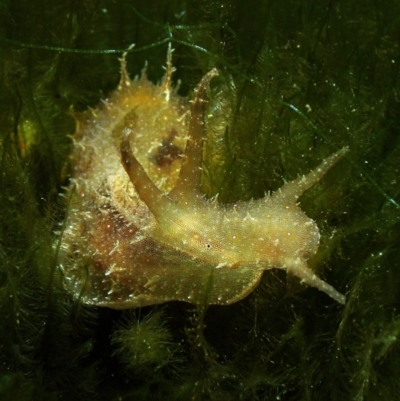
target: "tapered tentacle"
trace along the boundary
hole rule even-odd
[[[149,209],[157,220],[161,220],[162,216],[169,208],[172,202],[168,198],[153,182],[148,175],[133,153],[130,146],[129,139],[126,137],[121,140],[120,150],[121,154],[121,162],[131,181],[143,202],[145,202]]]
[[[325,293],[333,299],[341,304],[345,304],[346,300],[346,296],[340,293],[333,287],[324,281],[319,278],[312,270],[308,268],[307,264],[299,258],[298,259],[287,264],[286,267],[288,271],[299,278],[303,282],[311,286],[316,288]]]
[[[349,151],[349,147],[345,147],[340,150],[327,158],[316,168],[306,175],[301,176],[294,180],[288,182],[278,191],[274,195],[274,199],[284,199],[288,202],[296,202],[299,197],[308,189],[317,183],[327,172],[333,166]]]
[[[202,158],[205,124],[205,103],[206,89],[211,79],[218,75],[218,71],[214,68],[205,75],[200,82],[195,90],[194,97],[192,101],[188,136],[184,159],[182,165],[177,183],[170,193],[170,197],[179,199],[183,193],[187,197],[191,195],[195,197],[201,194],[201,174]]]

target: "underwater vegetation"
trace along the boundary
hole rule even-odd
[[[400,270],[400,138],[399,51],[400,5],[395,0],[330,2],[326,1],[134,1],[118,2],[86,0],[81,2],[19,1],[1,1],[0,14],[0,141],[0,309],[0,400],[9,400],[349,400],[395,400],[399,398]],[[123,311],[86,305],[63,289],[59,236],[64,230],[72,199],[66,191],[71,175],[72,136],[76,129],[73,113],[94,108],[119,85],[121,52],[127,51],[127,63],[130,76],[138,75],[146,64],[147,78],[155,84],[164,77],[165,55],[170,42],[174,50],[174,87],[180,82],[178,94],[191,99],[198,81],[213,68],[219,69],[218,83],[208,89],[208,124],[213,127],[205,144],[202,191],[224,204],[261,198],[301,174],[305,174],[338,149],[350,147],[341,161],[299,199],[301,209],[317,223],[321,236],[318,252],[308,260],[308,267],[347,298],[344,306],[279,269],[266,270],[258,287],[244,299],[230,305],[208,305],[207,298],[196,304],[175,301]]]

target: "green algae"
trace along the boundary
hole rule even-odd
[[[0,328],[0,395],[15,400],[49,399],[104,400],[116,399],[211,400],[344,400],[395,400],[400,392],[399,375],[399,217],[400,116],[399,97],[399,5],[395,0],[379,2],[261,1],[241,1],[80,2],[8,1],[1,2],[0,115],[1,119],[0,200],[0,305],[2,320]],[[74,125],[70,109],[82,110],[95,104],[117,85],[120,51],[135,43],[127,58],[131,76],[138,74],[148,60],[148,77],[156,82],[162,75],[168,41],[174,46],[175,80],[182,80],[180,94],[187,95],[202,75],[213,66],[219,68],[222,87],[214,89],[213,99],[224,98],[223,110],[233,110],[228,122],[221,116],[226,142],[219,150],[224,155],[222,164],[205,166],[212,180],[205,183],[207,193],[227,202],[263,196],[265,192],[279,188],[283,182],[308,171],[327,155],[345,145],[351,147],[347,159],[300,199],[302,209],[317,222],[322,232],[321,248],[310,264],[329,282],[349,298],[344,308],[314,289],[306,289],[298,283],[286,283],[285,272],[267,271],[259,288],[245,300],[227,307],[192,306],[175,302],[134,312],[112,311],[75,304],[59,285],[56,232],[60,230],[67,205],[59,195],[69,176],[68,159]]]

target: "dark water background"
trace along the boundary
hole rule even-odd
[[[197,1],[69,1],[0,1],[0,319],[0,400],[400,400],[400,316],[400,241],[400,89],[399,76],[400,4],[397,0],[372,1],[268,0]],[[309,170],[340,147],[350,146],[349,156],[301,199],[302,209],[317,222],[322,233],[321,247],[312,265],[324,279],[348,297],[343,307],[315,289],[301,289],[280,270],[267,271],[259,288],[242,301],[230,306],[193,306],[177,302],[125,312],[82,306],[61,290],[54,233],[63,219],[66,205],[58,198],[69,178],[68,157],[72,149],[71,135],[75,130],[70,111],[95,107],[102,96],[115,89],[118,81],[120,51],[136,44],[127,57],[130,75],[139,74],[146,61],[148,77],[155,82],[162,77],[168,41],[174,46],[175,80],[181,80],[180,94],[189,95],[201,76],[212,67],[220,69],[222,86],[234,88],[232,102],[233,115],[226,138],[226,172],[207,185],[208,194],[219,193],[223,202],[261,197],[266,191],[278,189],[284,181]]]

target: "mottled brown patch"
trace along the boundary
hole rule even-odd
[[[173,140],[177,134],[175,130],[172,129],[170,134],[167,139],[162,139],[160,146],[156,150],[155,154],[151,157],[153,162],[158,166],[162,168],[169,168],[174,161],[183,156],[183,152],[179,147],[173,143]]]

